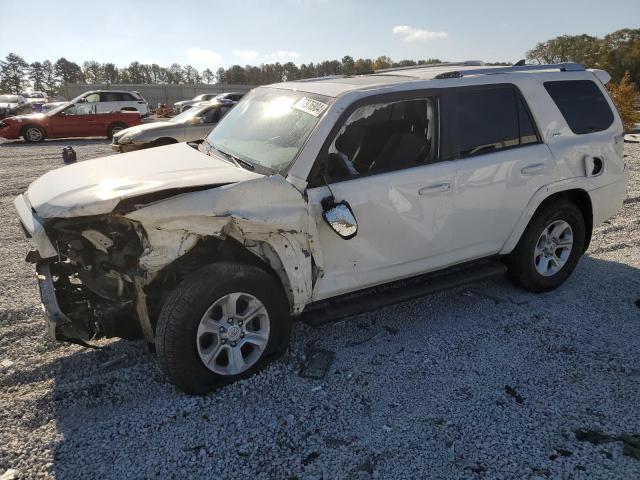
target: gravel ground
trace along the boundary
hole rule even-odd
[[[625,145],[632,180],[624,208],[617,216],[597,228],[589,251],[564,287],[544,295],[523,293],[502,280],[446,292],[317,328],[296,324],[290,353],[262,373],[204,398],[191,398],[176,391],[162,376],[153,357],[138,342],[104,341],[104,351],[51,342],[46,338],[33,269],[22,260],[29,247],[16,221],[11,201],[36,177],[60,164],[62,146],[72,144],[82,160],[111,153],[106,140],[50,141],[38,147],[15,142],[0,145],[1,211],[0,280],[0,473],[14,468],[20,478],[258,478],[640,478],[640,460],[628,434],[640,434],[640,301],[640,146]],[[297,375],[311,347],[335,351],[335,358],[324,380],[310,380]]]

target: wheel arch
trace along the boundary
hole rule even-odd
[[[20,135],[24,137],[26,130],[30,127],[34,127],[38,128],[43,131],[45,138],[49,135],[46,128],[40,125],[38,125],[33,123],[29,123],[21,127],[20,131]]]
[[[216,263],[229,262],[254,266],[267,272],[282,289],[289,304],[290,311],[293,302],[290,283],[281,261],[275,252],[273,256],[263,257],[251,251],[238,241],[231,237],[220,238],[211,236],[201,239],[194,247],[161,270],[145,289],[147,296],[147,302],[151,318],[156,318],[164,302],[163,294],[171,291],[187,277],[203,268]],[[266,248],[263,244],[261,248]]]
[[[158,146],[178,143],[180,142],[176,139],[172,137],[160,137],[150,142]]]
[[[583,253],[588,249],[592,237],[593,223],[593,207],[590,195],[584,188],[570,188],[565,190],[560,190],[550,194],[537,200],[534,198],[530,203],[525,213],[500,252],[502,254],[508,254],[513,250],[524,233],[530,222],[540,210],[548,205],[558,201],[562,199],[566,199],[578,207],[582,214],[585,222],[585,243]]]

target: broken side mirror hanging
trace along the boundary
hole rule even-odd
[[[321,202],[323,210],[323,218],[332,229],[343,239],[349,239],[354,237],[357,233],[357,222],[349,204],[345,200],[337,203],[332,195],[323,199]]]

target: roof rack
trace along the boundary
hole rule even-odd
[[[552,70],[557,70],[565,72],[570,71],[583,71],[586,69],[581,64],[569,62],[564,62],[566,63],[534,65],[522,65],[503,67],[496,67],[475,69],[455,70],[437,75],[434,79],[461,78],[470,75],[484,75],[508,73],[514,73],[531,71]]]
[[[375,73],[382,73],[398,71],[422,69],[426,68],[441,67],[452,66],[450,67],[463,66],[483,66],[486,64],[484,62],[477,60],[467,60],[469,61],[458,62],[454,62],[432,63],[409,66],[397,67],[382,69],[375,70]]]

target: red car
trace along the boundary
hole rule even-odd
[[[138,112],[121,111],[106,113],[96,113],[95,104],[84,103],[66,104],[45,113],[14,116],[6,118],[0,121],[0,137],[7,139],[16,139],[23,137],[26,142],[33,143],[41,142],[46,138],[87,137],[105,136],[111,138],[114,134],[123,129],[141,124],[141,118]]]

